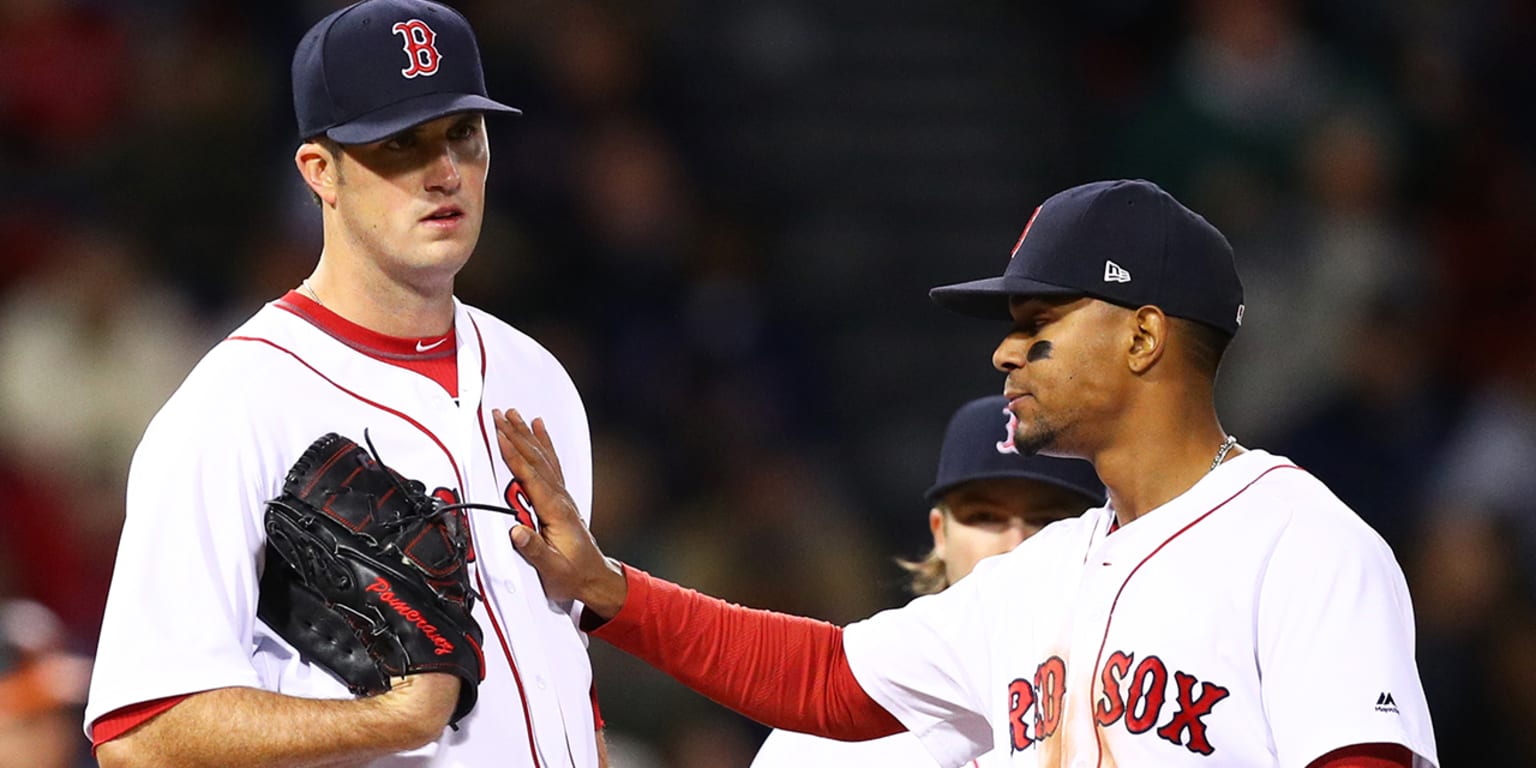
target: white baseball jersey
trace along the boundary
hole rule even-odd
[[[207,354],[149,425],[130,467],[126,519],[106,610],[86,713],[86,725],[126,705],[224,687],[253,687],[299,697],[351,698],[343,684],[326,670],[306,663],[255,616],[264,546],[264,502],[278,495],[289,468],[314,439],[333,431],[363,444],[366,430],[382,462],[438,494],[459,500],[513,506],[520,491],[499,453],[490,410],[516,407],[529,421],[543,417],[562,461],[566,484],[584,518],[591,513],[590,435],[584,410],[571,379],[553,356],[531,339],[482,311],[455,302],[458,398],[425,375],[383,361],[332,320],[311,320],[291,294],[266,306]],[[576,627],[579,605],[548,601],[536,573],[512,547],[507,534],[515,518],[492,511],[468,510],[473,550],[471,583],[484,597],[473,610],[484,632],[485,676],[474,711],[435,742],[410,754],[375,761],[377,766],[597,766],[587,638]]]
[[[1281,766],[1298,768],[1339,747],[1363,743],[1405,744],[1417,754],[1416,766],[1436,765],[1432,727],[1414,659],[1414,621],[1405,580],[1387,544],[1317,480],[1285,459],[1254,449],[1223,464],[1177,498],[1112,533],[1113,509],[1102,508],[1050,525],[1009,553],[990,558],[950,589],[847,627],[844,639],[848,662],[863,688],[915,734],[941,766],[960,766],[989,748],[1015,765],[1056,768]]]
[[[847,768],[851,766],[880,766],[884,768],[939,768],[939,764],[931,757],[917,738],[910,733],[903,733],[872,740],[851,742],[819,737],[788,730],[777,729],[771,732],[758,751],[749,768]],[[1009,764],[1006,752],[1000,757],[993,751],[963,765],[969,768],[990,768]]]

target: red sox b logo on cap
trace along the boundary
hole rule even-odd
[[[1015,437],[1018,421],[1017,416],[1007,407],[1003,411],[1008,417],[1005,429],[1005,439],[995,443],[995,448],[999,454],[1018,454]]]
[[[441,56],[435,45],[436,34],[425,22],[418,19],[396,23],[392,28],[393,33],[400,34],[403,38],[403,49],[408,55],[411,64],[400,72],[405,78],[414,78],[418,76],[431,76],[438,71]]]

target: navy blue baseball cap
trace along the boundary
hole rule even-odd
[[[1167,315],[1200,322],[1234,336],[1244,316],[1243,288],[1234,264],[1233,249],[1224,235],[1200,215],[1185,207],[1158,186],[1145,180],[1117,180],[1088,183],[1055,194],[1036,209],[1020,237],[1001,276],[933,288],[929,296],[941,306],[964,315],[1010,321],[1010,297],[1055,296],[1088,296],[1126,307],[1157,306]]]
[[[1014,417],[1007,407],[1007,398],[997,395],[971,401],[960,407],[950,419],[941,448],[935,482],[924,495],[931,505],[959,485],[976,480],[1007,478],[1020,478],[1038,481],[1076,492],[1101,506],[1105,500],[1105,489],[1091,464],[1087,460],[1039,456],[1024,457],[1018,453],[1013,442]]]
[[[299,42],[292,63],[294,101],[300,140],[307,140],[323,134],[344,145],[377,141],[424,122],[455,113],[473,111],[521,113],[516,109],[488,98],[477,41],[467,20],[456,9],[428,0],[363,0],[331,13],[313,26]]]

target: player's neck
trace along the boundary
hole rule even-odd
[[[447,332],[453,325],[452,277],[422,285],[406,285],[390,279],[379,270],[357,269],[340,266],[323,257],[315,272],[302,282],[300,291],[330,311],[355,324],[382,334],[399,337],[429,337]]]
[[[1175,409],[1169,409],[1147,420],[1136,420],[1136,429],[1128,430],[1111,445],[1098,452],[1094,458],[1095,468],[1108,489],[1111,504],[1122,527],[1177,497],[1196,484],[1212,470],[1212,462],[1221,451],[1227,435],[1220,425],[1212,408],[1207,405],[1178,414]],[[1222,458],[1229,459],[1242,449],[1234,446]]]

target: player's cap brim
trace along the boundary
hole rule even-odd
[[[1079,494],[1095,506],[1104,504],[1104,495],[1102,485],[1096,487],[1086,478],[1091,476],[1093,480],[1098,480],[1091,467],[1085,463],[1086,477],[1069,477],[1031,470],[999,470],[977,473],[954,479],[949,482],[932,486],[925,492],[924,497],[930,504],[937,504],[944,495],[957,488],[972,482],[1003,479],[1019,479],[1035,481]]]
[[[1004,275],[932,288],[929,294],[931,299],[941,307],[960,314],[987,320],[1013,321],[1009,306],[1011,297],[1083,295],[1083,289],[1052,284],[1021,277]]]
[[[382,140],[416,125],[452,114],[477,111],[521,114],[521,110],[476,94],[433,93],[405,100],[366,114],[345,123],[328,128],[324,133],[340,144],[364,144]]]

